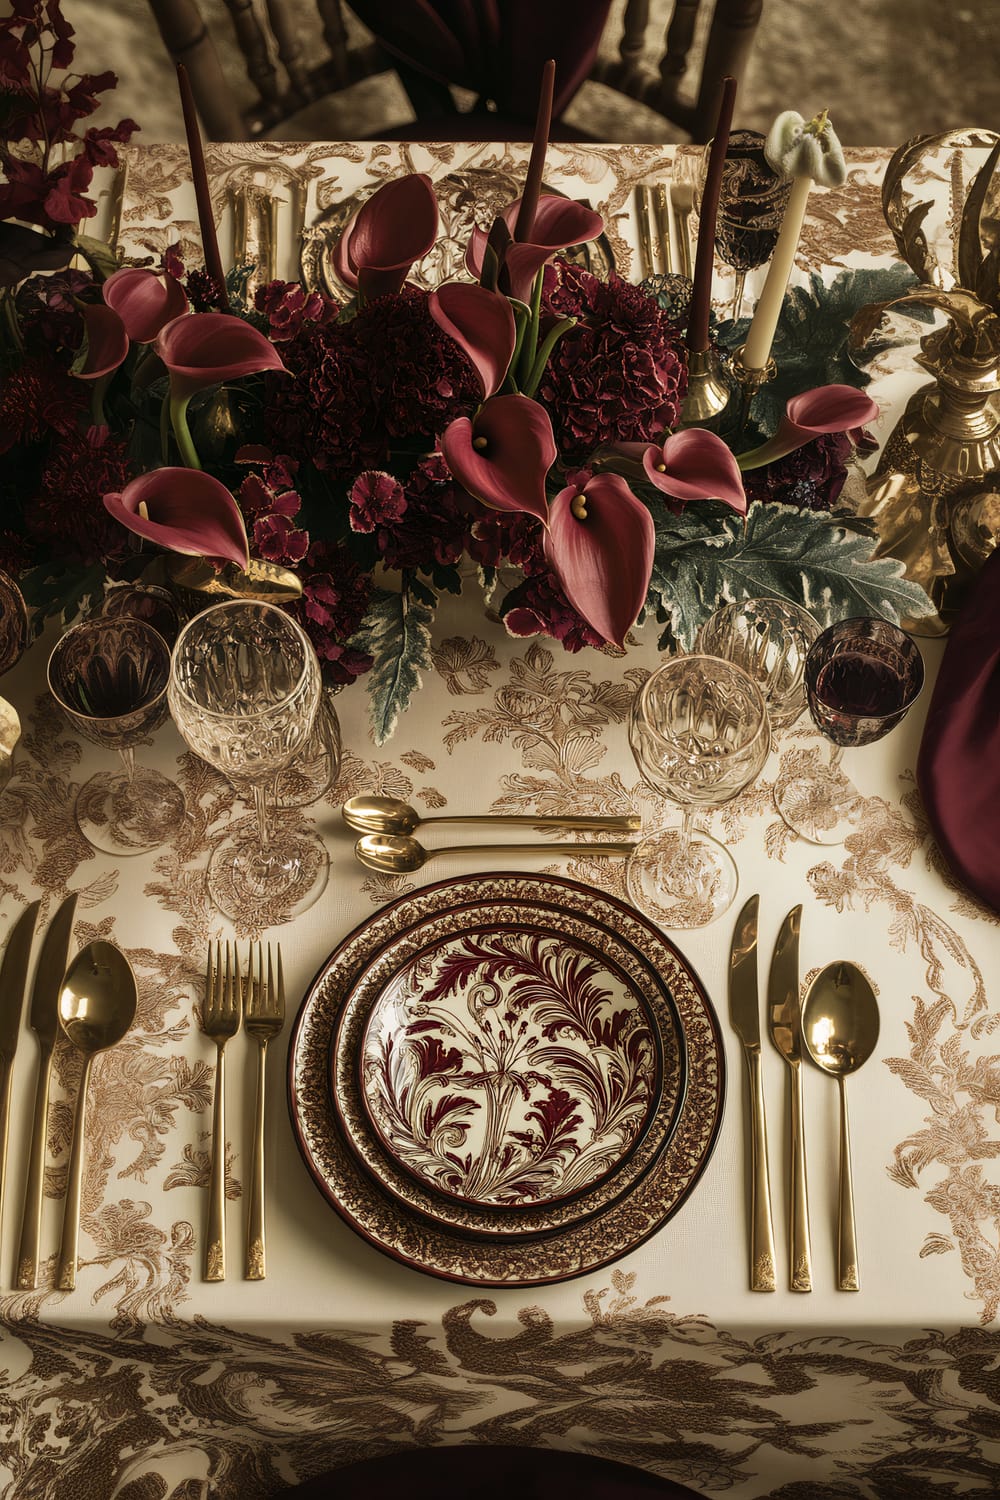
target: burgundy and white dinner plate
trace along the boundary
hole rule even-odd
[[[688,1196],[709,1159],[722,1117],[724,1066],[718,1023],[705,991],[684,958],[660,930],[618,899],[570,880],[542,875],[489,873],[441,882],[395,901],[361,924],[328,959],[305,995],[293,1029],[289,1053],[289,1103],[294,1132],[308,1169],[323,1195],[352,1228],[383,1252],[417,1269],[466,1284],[527,1286],[560,1281],[606,1265],[634,1249],[666,1222]],[[665,1097],[663,1060],[675,1045],[670,1030],[679,1029],[678,1050],[684,1061],[674,1120],[633,1181],[581,1219],[571,1217],[584,1195],[610,1189],[615,1172],[590,1161],[586,1186],[548,1164],[544,1204],[479,1203],[468,1195],[469,1181],[460,1149],[459,1193],[445,1191],[424,1162],[420,1172],[396,1163],[399,1176],[437,1205],[452,1201],[457,1211],[485,1216],[484,1229],[427,1215],[402,1200],[381,1181],[393,1153],[361,1104],[363,1056],[379,1067],[379,1022],[368,1022],[388,993],[399,999],[415,986],[421,963],[439,975],[461,961],[458,924],[484,941],[492,930],[508,939],[520,920],[538,940],[536,959],[560,969],[554,934],[565,930],[570,954],[561,983],[566,992],[568,971],[590,971],[612,1030],[634,1029],[641,1084],[635,1100],[635,1139],[617,1157],[624,1171],[654,1132],[644,1097],[656,1092],[645,1057],[645,1032],[660,1055],[660,1085]],[[354,1073],[353,1105],[382,1154],[375,1173],[345,1131],[344,1058]],[[489,1231],[489,1215],[540,1212],[554,1216],[548,1228],[528,1235]],[[565,1114],[561,1102],[525,1124],[536,1147]],[[406,1003],[406,1028],[427,1019],[441,1047],[440,1018],[414,1016],[412,999]],[[508,945],[506,957],[523,980],[530,942],[516,954]],[[669,1008],[650,998],[647,972],[658,974]],[[482,1149],[480,1182],[497,1169],[489,1150]],[[469,1095],[486,1096],[463,1059]],[[473,952],[468,961],[481,982],[483,955]],[[432,1110],[447,1096],[435,1082]],[[579,1065],[562,1058],[559,1065],[582,1076]],[[549,1068],[538,1099],[548,1099]],[[561,1001],[552,1022],[566,1022]],[[375,1095],[369,1092],[366,1109],[376,1112]],[[536,1015],[533,1046],[541,1046]],[[578,1132],[578,1156],[588,1160]],[[462,1014],[450,1000],[453,1021]],[[408,1043],[423,1034],[408,1030]]]
[[[346,1141],[379,1184],[408,1207],[462,1233],[517,1236],[551,1232],[588,1217],[622,1196],[652,1163],[676,1123],[687,1071],[682,1029],[667,983],[638,950],[592,920],[532,901],[498,902],[492,898],[431,914],[383,948],[347,996],[334,1036],[330,1067],[334,1103]]]

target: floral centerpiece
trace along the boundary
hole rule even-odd
[[[429,661],[430,629],[439,595],[461,590],[470,559],[496,612],[513,635],[550,634],[568,649],[625,647],[632,629],[655,617],[663,647],[690,647],[699,626],[723,600],[764,595],[789,596],[825,620],[853,612],[920,615],[931,605],[893,561],[872,558],[873,539],[861,523],[835,510],[851,460],[878,409],[856,382],[799,389],[772,431],[738,454],[713,432],[679,426],[686,389],[685,300],[677,288],[599,279],[564,253],[601,233],[601,216],[579,204],[540,193],[547,122],[543,110],[522,197],[466,247],[467,279],[424,290],[407,278],[437,239],[437,204],[430,179],[416,174],[385,183],[347,225],[333,256],[343,302],[279,281],[246,296],[247,267],[219,275],[210,217],[201,218],[210,272],[168,251],[161,264],[122,265],[78,228],[96,210],[87,193],[95,166],[114,165],[135,124],[76,132],[114,77],[72,75],[72,34],[56,0],[18,0],[0,26],[0,65],[5,113],[0,182],[0,447],[6,474],[0,518],[0,568],[17,579],[38,623],[54,612],[67,619],[118,579],[150,576],[167,554],[208,558],[217,588],[252,589],[255,560],[290,583],[288,605],[312,638],[330,683],[369,675],[376,740],[386,739]]]

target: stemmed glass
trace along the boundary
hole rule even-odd
[[[55,645],[48,662],[48,685],[55,700],[78,732],[93,743],[118,750],[123,764],[122,772],[98,772],[81,786],[73,809],[80,832],[93,848],[119,856],[139,855],[157,849],[184,817],[185,805],[180,789],[157,770],[136,765],[135,746],[166,720],[170,654],[168,644],[147,621],[122,616],[91,618],[69,629]]]
[[[731,315],[734,320],[740,316],[747,273],[769,261],[775,249],[791,188],[791,181],[777,173],[771,166],[764,153],[765,136],[755,130],[740,130],[731,132],[724,162],[721,194],[716,226],[715,247],[720,259],[737,273]]]
[[[858,617],[837,622],[818,635],[806,658],[805,683],[810,714],[818,728],[835,745],[829,763],[821,771],[787,780],[776,790],[776,805],[785,823],[806,839],[817,844],[839,844],[856,828],[865,803],[840,767],[844,748],[871,744],[889,733],[903,718],[921,690],[924,677],[923,661],[915,644],[901,629],[879,618]]]
[[[639,770],[646,783],[684,809],[681,827],[656,831],[643,839],[630,856],[625,873],[631,899],[647,916],[669,928],[693,928],[709,924],[729,908],[739,887],[736,866],[724,845],[693,826],[696,810],[713,808],[733,799],[755,779],[764,765],[770,747],[770,729],[764,699],[755,681],[736,663],[704,655],[675,657],[654,672],[634,699],[629,720],[629,741]]]
[[[249,600],[231,600],[212,607],[187,622],[174,647],[168,693],[170,712],[188,747],[235,783],[247,783],[252,793],[255,815],[250,826],[238,823],[214,849],[207,869],[210,899],[225,916],[271,925],[287,922],[312,905],[325,887],[329,863],[323,842],[314,831],[303,829],[292,819],[275,820],[267,798],[279,773],[299,754],[312,732],[321,696],[321,669],[311,642],[294,619],[275,605]]]
[[[761,598],[735,602],[720,607],[700,629],[695,647],[699,652],[736,662],[758,683],[764,696],[772,732],[787,727],[797,719],[806,708],[804,672],[807,655],[821,628],[812,616],[791,601],[775,598]]]

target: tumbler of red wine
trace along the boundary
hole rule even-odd
[[[888,734],[904,717],[921,690],[925,673],[919,649],[903,631],[883,619],[862,617],[843,620],[827,628],[816,638],[807,656],[804,675],[809,710],[817,727],[834,744],[833,754],[825,768],[778,783],[775,802],[783,819],[794,831],[816,844],[838,844],[858,828],[865,802],[841,768],[843,749],[871,744]]]

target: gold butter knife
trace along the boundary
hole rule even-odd
[[[41,900],[35,900],[21,913],[9,934],[0,968],[0,1220],[2,1216],[6,1164],[12,1070],[19,1036],[30,955]]]
[[[753,895],[745,904],[738,918],[731,945],[729,986],[730,1020],[742,1043],[749,1074],[750,1172],[750,1286],[754,1292],[771,1292],[776,1289],[775,1264],[767,1148],[767,1134],[761,1070],[761,1046],[757,962],[758,895]]]
[[[788,913],[779,932],[770,968],[768,997],[772,1041],[791,1069],[790,1143],[791,1163],[789,1220],[790,1248],[790,1287],[791,1291],[806,1292],[812,1291],[811,1253],[805,1151],[801,1070],[801,1028],[798,953],[802,908],[799,904]]]
[[[75,891],[65,898],[51,921],[43,942],[33,984],[29,1023],[38,1038],[39,1052],[31,1141],[25,1189],[20,1241],[15,1266],[15,1283],[18,1289],[33,1289],[37,1284],[40,1233],[44,1186],[44,1174],[48,1127],[48,1102],[52,1057],[58,1030],[58,1004],[68,960],[68,954],[78,896]]]

